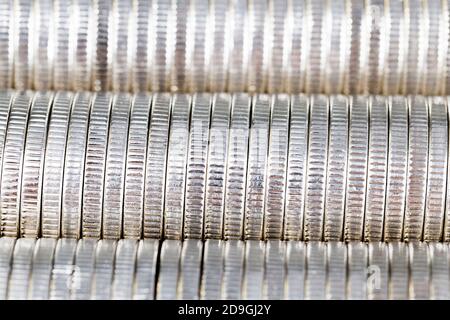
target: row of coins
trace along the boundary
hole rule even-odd
[[[193,238],[233,239],[340,240],[395,241],[402,240],[449,241],[450,237],[447,182],[448,156],[448,102],[446,97],[400,96],[333,96],[218,94],[173,94],[138,95],[101,93],[3,92],[0,96],[0,234],[12,237],[87,237],[112,239],[129,238]]]
[[[450,93],[450,10],[448,1],[428,0],[389,1],[375,0],[264,0],[260,1],[250,0],[132,0],[1,0],[0,8],[0,88],[26,89],[143,91],[214,92],[230,91],[308,93],[330,93],[419,94],[436,95]]]
[[[0,238],[0,299],[224,299],[360,299],[450,299],[450,272],[449,245],[440,243],[373,243],[351,242],[347,244],[340,242],[320,242],[246,241],[198,240],[192,239],[183,241],[165,240],[160,247],[158,240],[115,240],[73,239],[24,239]]]

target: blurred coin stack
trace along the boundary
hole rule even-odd
[[[449,164],[450,8],[447,1],[435,0],[151,0],[0,0],[0,299],[448,299],[450,295],[450,203]]]

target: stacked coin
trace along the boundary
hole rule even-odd
[[[450,93],[450,10],[447,1],[425,0],[392,1],[364,0],[245,0],[241,1],[223,0],[69,0],[1,0],[0,7],[0,88],[72,90],[85,90],[201,92],[243,92],[331,93],[416,94],[438,95]]]
[[[136,94],[45,92],[1,92],[0,97],[0,205],[1,235],[15,237],[136,239],[140,238],[253,239],[351,241],[450,240],[447,180],[448,170],[448,100],[444,97],[356,96],[211,94]]]
[[[158,240],[114,240],[74,239],[24,239],[0,238],[0,299],[250,299],[254,300],[265,299],[449,299],[450,293],[449,244],[435,243],[371,243],[351,242],[347,244],[340,242],[247,241],[191,240],[181,241],[165,240],[160,247]]]

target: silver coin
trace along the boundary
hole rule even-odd
[[[224,263],[222,286],[222,291],[221,300],[234,300],[241,299],[242,295],[242,283],[244,268],[244,262],[245,246],[244,242],[236,240],[229,240],[225,242],[224,255],[223,259]]]
[[[304,240],[322,240],[325,201],[327,164],[328,136],[329,114],[329,102],[327,97],[321,95],[311,96],[310,104],[308,154],[307,163],[307,169],[305,195],[304,228],[303,227]]]
[[[285,285],[286,287],[286,291],[285,295],[286,299],[292,299],[301,300],[304,298],[305,290],[306,257],[306,246],[304,242],[296,241],[288,241],[286,244],[286,281]]]
[[[245,206],[245,196],[248,158],[247,160],[248,150],[251,100],[247,94],[235,94],[232,99],[232,107],[230,123],[228,154],[226,173],[225,194],[224,231],[224,239],[241,239],[243,235],[243,229]]]
[[[11,106],[8,123],[3,153],[2,173],[0,202],[1,212],[0,210],[1,224],[1,235],[15,237],[19,236],[19,228],[20,196],[22,177],[23,154],[25,147],[25,140],[29,110],[31,103],[31,93],[19,93],[15,96]]]
[[[349,124],[348,113],[348,101],[346,97],[342,96],[330,96],[330,114],[327,177],[324,225],[324,241],[341,241],[342,237],[344,221],[346,186],[347,164]]]
[[[386,54],[386,58],[389,63],[384,73],[384,79],[389,77],[393,79],[392,73],[396,72],[399,68],[400,59],[389,59],[390,53],[392,52],[391,56],[396,57],[401,47],[400,42],[401,33],[399,24],[401,20],[396,19],[404,17],[406,36],[404,41],[406,49],[404,59],[404,67],[402,71],[402,82],[401,89],[402,93],[413,94],[417,94],[419,90],[420,74],[423,62],[418,60],[425,55],[420,51],[425,47],[420,45],[420,40],[423,39],[423,32],[424,24],[420,23],[423,21],[421,8],[422,2],[419,0],[408,0],[403,9],[403,4],[398,2],[390,3],[388,16],[392,38],[390,48],[393,48]],[[384,94],[392,94],[399,88],[394,85],[395,81],[389,81],[385,83]]]
[[[290,26],[286,24],[286,20],[288,9],[288,0],[277,0],[273,1],[268,1],[266,30],[267,34],[267,37],[264,42],[264,49],[268,54],[267,58],[268,62],[267,73],[267,91],[270,93],[284,92],[283,83],[284,82],[283,78],[285,75],[283,68],[286,64],[287,56],[285,53],[286,48],[285,43],[285,37],[288,33],[287,30]]]
[[[393,242],[388,244],[389,256],[389,271],[390,275],[389,288],[389,299],[394,300],[404,300],[408,299],[409,295],[409,253],[408,248],[406,243],[398,242]]]
[[[150,17],[156,18],[150,11],[154,2],[150,2],[146,0],[137,0],[130,3],[132,4],[130,21],[131,23],[129,43],[128,47],[130,48],[131,54],[130,62],[131,82],[131,90],[134,92],[143,92],[149,89],[150,82],[149,69],[151,63],[149,57],[150,51],[155,43],[150,46],[150,31],[149,26],[152,22]]]
[[[414,242],[408,244],[409,254],[410,281],[409,292],[409,298],[413,300],[422,300],[429,299],[430,295],[429,287],[430,281],[430,260],[428,248],[427,244],[423,242]]]
[[[367,241],[382,241],[383,233],[386,189],[387,171],[388,143],[389,136],[388,119],[388,106],[386,98],[379,96],[369,97],[369,142],[368,146],[369,150],[367,169],[367,188],[364,227],[364,239]]]
[[[361,42],[361,66],[360,73],[361,81],[359,91],[365,94],[370,93],[380,94],[382,82],[381,78],[383,75],[384,60],[379,58],[385,53],[382,41],[388,32],[385,21],[385,6],[383,0],[370,0],[365,5],[362,23],[362,28],[366,28],[367,31],[362,33]]]
[[[208,25],[208,32],[212,31],[213,24],[210,18],[210,13],[209,2],[200,0],[193,0],[188,2],[186,13],[187,17],[186,24],[186,38],[185,42],[186,50],[186,89],[190,92],[206,92],[207,76],[206,63],[207,47],[210,43],[207,38],[206,26]],[[224,11],[221,15],[225,16]]]
[[[105,170],[105,174],[102,217],[102,237],[106,239],[112,239],[116,240],[122,238],[123,218],[123,207],[125,175],[125,170],[127,155],[127,149],[128,133],[131,104],[131,96],[127,94],[117,94],[114,98],[111,110],[107,148]]]
[[[12,88],[13,82],[13,76],[14,64],[13,60],[14,54],[13,48],[14,36],[14,22],[13,24],[14,15],[11,15],[11,12],[13,12],[14,0],[5,0],[0,2],[0,20],[2,23],[0,26],[0,85],[0,89]]]
[[[400,240],[402,236],[403,225],[405,205],[406,181],[408,159],[408,113],[406,101],[405,97],[389,97],[389,129],[390,127],[389,139],[388,173],[386,191],[386,203],[384,227],[384,239],[388,241]]]
[[[344,76],[344,72],[346,52],[345,53],[346,48],[345,37],[343,37],[344,31],[346,27],[346,0],[339,0],[337,1],[326,1],[325,10],[325,24],[323,30],[324,42],[323,49],[327,57],[323,67],[324,92],[329,93],[335,93],[342,92]],[[298,5],[302,2],[301,0]]]
[[[421,96],[412,96],[408,97],[409,113],[409,141],[408,170],[406,196],[406,202],[403,232],[403,239],[407,240],[421,240],[422,236],[426,197],[426,186],[427,174],[429,130],[428,123],[428,105],[426,99]]]
[[[111,24],[112,25],[111,40],[108,46],[108,50],[114,52],[111,63],[111,73],[112,90],[117,91],[126,92],[130,90],[131,81],[130,72],[131,58],[129,53],[131,45],[131,25],[130,21],[133,1],[119,0],[113,2],[111,10],[112,19]]]
[[[14,37],[13,35],[14,43],[14,71],[13,69],[14,77],[14,88],[18,90],[24,90],[32,87],[33,59],[33,49],[32,40],[34,40],[32,28],[34,24],[33,4],[34,2],[30,0],[17,0],[14,4],[13,9]]]
[[[95,259],[97,243],[98,243],[97,239],[88,238],[78,240],[74,261],[74,266],[70,291],[70,299],[75,300],[85,300],[90,299],[92,288],[92,280],[95,268]]]
[[[309,129],[309,101],[307,97],[303,95],[291,96],[290,109],[289,142],[289,147],[287,165],[286,198],[286,202],[284,222],[284,231],[283,238],[287,240],[301,240],[303,235],[303,223],[305,207],[305,200],[307,176],[307,169]]]
[[[177,289],[179,273],[179,261],[181,256],[182,246],[182,242],[175,240],[166,240],[162,242],[160,251],[159,260],[159,266],[160,266],[156,291],[156,300],[173,300],[177,298]]]
[[[7,132],[7,128],[9,120],[10,109],[16,93],[12,91],[1,91],[0,94],[0,180],[1,182],[3,160],[4,156],[5,141]],[[1,184],[0,189],[1,191]]]
[[[206,181],[207,162],[209,139],[211,96],[208,94],[195,94],[192,98],[192,106],[189,137],[189,146],[187,159],[186,178],[185,201],[183,231],[183,238],[194,238],[201,239],[203,236],[204,212]]]
[[[191,97],[186,95],[174,95],[172,105],[172,112],[167,163],[165,193],[164,226],[164,237],[170,239],[182,239],[184,208],[185,201],[184,197],[186,177],[186,168],[188,152],[189,127],[191,103]]]
[[[347,299],[352,300],[363,300],[367,299],[367,272],[368,256],[366,244],[361,242],[349,242],[347,245],[348,272],[347,285]]]
[[[406,45],[408,48],[408,54],[411,54],[410,50],[415,50],[414,54],[417,53],[417,47],[409,47],[414,44],[413,41],[419,38],[414,32],[412,24],[419,25],[418,21],[414,20],[414,16],[408,16],[408,10],[414,11],[420,10],[420,4],[415,1],[413,5],[409,0],[409,6],[399,1],[391,1],[385,4],[384,24],[386,27],[386,31],[381,33],[382,38],[382,42],[388,43],[384,50],[383,61],[384,67],[382,80],[383,86],[382,94],[396,94],[400,92],[405,93],[412,93],[409,88],[402,86],[402,76],[409,81],[409,77],[415,77],[414,70],[417,63],[413,58],[403,56]],[[410,25],[405,27],[404,21],[409,21]],[[407,70],[412,72],[407,75],[403,72]],[[405,32],[406,28],[410,31]],[[411,37],[415,38],[412,42]]]
[[[20,235],[23,237],[29,237],[36,238],[40,235],[42,190],[44,163],[46,145],[48,121],[51,111],[53,96],[49,93],[36,93],[31,106],[26,137],[23,164],[20,205]]]
[[[224,242],[221,240],[209,239],[204,242],[204,248],[201,277],[200,294],[200,299],[205,300],[218,300],[221,296],[223,265],[224,264],[223,259]]]
[[[177,299],[188,300],[199,300],[199,291],[201,275],[202,258],[203,250],[203,244],[201,240],[193,239],[185,239],[183,243],[180,260],[179,275],[177,290]]]
[[[155,0],[152,4],[149,22],[150,37],[149,48],[149,69],[151,84],[151,90],[155,92],[160,91],[169,91],[170,82],[169,73],[170,72],[169,68],[173,62],[172,55],[171,57],[172,44],[169,40],[173,35],[170,31],[169,26],[173,28],[173,24],[172,20],[176,19],[176,18],[171,10],[172,1],[162,0]]]
[[[325,28],[324,23],[324,17],[325,5],[324,0],[318,1],[308,0],[304,2],[306,7],[305,16],[307,22],[305,26],[305,32],[307,36],[304,40],[304,58],[302,58],[304,74],[304,91],[308,93],[318,93],[322,92],[324,83],[323,84],[322,74],[324,69],[323,65],[324,61],[321,56],[323,51],[324,43],[324,32]]]
[[[243,276],[242,287],[242,298],[248,300],[261,300],[262,298],[264,284],[265,266],[265,256],[266,246],[264,242],[256,240],[249,240],[245,242],[245,268]]]
[[[107,154],[108,133],[109,129],[111,102],[112,104],[112,95],[105,93],[99,93],[92,97],[92,102],[86,147],[86,158],[84,168],[84,174],[82,220],[82,237],[89,237],[100,238],[101,236],[104,183],[105,165]]]
[[[140,238],[142,234],[143,224],[145,181],[146,159],[147,154],[149,122],[152,97],[146,94],[138,94],[133,97],[130,115],[130,119],[128,135],[128,141],[125,172],[126,172],[125,180],[123,206],[123,238]]]
[[[266,175],[267,157],[269,148],[270,112],[270,96],[264,95],[254,95],[252,105],[252,118],[249,139],[248,163],[246,189],[245,209],[244,224],[244,239],[247,240],[251,239],[260,240],[263,238],[263,229],[265,206]]]
[[[16,240],[15,238],[7,237],[1,237],[0,240],[0,299],[5,300],[7,296],[8,288],[9,278],[11,271],[14,248]]]
[[[93,47],[97,45],[93,36],[95,29],[95,27],[92,22],[94,13],[91,6],[93,1],[89,0],[72,0],[73,4],[70,8],[72,13],[71,20],[73,16],[73,21],[76,21],[71,29],[69,42],[72,46],[69,50],[69,73],[62,73],[61,76],[67,78],[67,74],[73,75],[69,78],[70,83],[70,88],[77,91],[84,90],[91,90],[92,78],[92,71],[91,73],[92,63]],[[55,72],[55,82],[59,77],[58,73]],[[58,67],[58,71],[64,68]],[[58,66],[57,60],[54,65]]]
[[[155,94],[152,99],[152,103],[148,136],[148,142],[146,163],[144,203],[143,224],[143,238],[161,238],[163,235],[163,218],[165,199],[166,175],[166,170],[168,158],[169,131],[171,112],[173,102],[170,94]],[[176,121],[173,125],[174,130],[178,124]],[[183,126],[186,131],[187,123]],[[173,137],[175,142],[177,137]],[[177,112],[180,107],[178,104]],[[179,119],[174,120],[179,122]]]
[[[74,271],[74,260],[77,247],[77,240],[75,239],[61,238],[63,239],[58,240],[55,251],[52,273],[50,288],[50,300],[69,300],[72,286],[72,275]]]
[[[441,94],[447,95],[450,91],[450,57],[447,53],[443,60],[444,67],[443,65],[442,70],[442,85],[444,86],[443,93]],[[449,3],[448,1],[443,1],[442,3],[443,8],[442,10],[444,18],[445,16],[446,21],[450,21],[450,10]],[[445,51],[446,49],[448,54],[450,47],[450,33],[446,32],[444,34],[446,39],[441,40],[445,43],[447,43],[447,46],[443,46]]]
[[[373,242],[368,242],[368,248],[367,291],[367,296],[369,300],[387,300],[389,291],[389,253],[387,244],[381,242],[377,243]]]
[[[304,24],[304,20],[306,1],[289,1],[289,9],[286,18],[286,23],[291,27],[287,29],[291,32],[286,32],[286,44],[285,51],[286,49],[287,62],[285,67],[286,71],[285,82],[285,91],[291,93],[302,92],[303,90],[305,72],[305,63],[306,61],[305,56],[306,52],[304,47],[304,43],[303,39],[308,36],[308,31]],[[338,29],[338,25],[334,26]],[[333,1],[335,4],[337,1]]]
[[[428,243],[429,254],[431,263],[431,273],[430,296],[431,299],[447,300],[449,298],[450,294],[449,290],[450,286],[450,279],[448,271],[450,266],[448,252],[448,244],[438,243]]]
[[[28,295],[29,283],[31,271],[32,269],[33,255],[36,239],[30,239],[22,238],[17,240],[14,249],[11,271],[9,278],[7,300],[23,300],[27,299]]]
[[[438,241],[442,240],[442,232],[444,224],[445,212],[447,174],[448,160],[448,117],[447,100],[439,97],[429,98],[429,114],[430,124],[429,143],[428,166],[427,192],[424,225],[424,234],[423,239],[426,241]],[[445,233],[445,240],[449,239],[450,233],[446,228]]]
[[[69,74],[72,76],[71,70],[69,68],[72,51],[74,50],[73,37],[74,33],[79,32],[75,28],[79,27],[82,30],[82,24],[78,22],[79,20],[75,18],[74,12],[80,10],[77,5],[71,5],[77,0],[72,0],[68,6],[67,1],[58,0],[54,1],[47,1],[53,5],[53,20],[51,21],[53,29],[50,30],[50,34],[53,42],[50,43],[53,52],[49,50],[49,54],[54,54],[50,56],[53,68],[48,71],[52,72],[50,80],[50,84],[54,90],[67,90],[71,89],[70,84],[70,79]],[[82,88],[73,88],[77,90]]]
[[[112,293],[112,285],[113,279],[115,258],[117,243],[117,241],[109,240],[99,240],[96,248],[95,269],[93,275],[91,287],[91,299],[98,300],[107,300],[111,299]]]
[[[446,47],[440,44],[444,42],[441,36],[443,34],[442,30],[448,30],[447,23],[441,17],[443,6],[441,1],[427,1],[422,3],[423,7],[422,12],[422,22],[424,25],[426,34],[422,39],[422,46],[426,48],[424,54],[423,75],[421,85],[421,93],[431,95],[436,95],[441,94],[441,87],[439,83],[439,76],[442,69],[443,71],[442,51]]]
[[[188,34],[187,25],[187,14],[189,7],[189,0],[180,0],[178,1],[171,1],[167,27],[168,31],[167,36],[167,60],[164,62],[167,64],[168,72],[167,79],[170,81],[169,90],[173,92],[186,92],[188,89],[186,85],[187,67],[187,53],[186,42]]]
[[[369,118],[368,102],[363,96],[354,96],[350,101],[349,139],[348,154],[347,180],[345,218],[344,225],[344,237],[346,241],[361,240],[363,235],[364,220],[367,180],[368,145],[369,123],[368,116]]]
[[[48,126],[43,177],[42,188],[41,232],[43,237],[59,237],[61,230],[61,213],[63,186],[64,169],[66,150],[66,146],[68,130],[73,98],[72,94],[68,92],[57,92],[54,97],[51,116]]]
[[[326,298],[332,300],[342,300],[346,299],[347,277],[346,273],[347,267],[347,248],[345,243],[335,241],[327,242],[326,248],[327,252],[327,277],[328,275],[326,290]]]
[[[248,3],[243,1],[228,1],[229,22],[226,28],[227,33],[226,38],[229,39],[230,46],[226,53],[228,56],[228,62],[227,66],[228,74],[227,88],[229,92],[242,92],[246,90],[247,72],[246,42],[247,27],[248,21],[247,15],[248,7]]]
[[[232,31],[230,24],[231,18],[228,8],[233,2],[226,0],[221,0],[217,1],[209,2],[209,16],[207,20],[208,32],[206,32],[206,66],[207,90],[211,92],[222,92],[226,91],[227,81],[227,63],[229,59],[227,50],[224,50],[229,42],[229,38]]]
[[[81,237],[81,225],[82,217],[83,195],[85,160],[91,102],[91,95],[87,93],[77,93],[74,97],[67,132],[67,140],[63,173],[62,194],[61,223],[61,237],[77,238]]]
[[[33,2],[33,6],[31,15],[34,19],[34,25],[33,23],[30,37],[34,38],[32,42],[33,44],[33,59],[32,64],[33,70],[32,77],[33,88],[36,90],[47,90],[52,89],[53,79],[53,59],[50,48],[58,47],[60,46],[55,46],[53,34],[52,24],[55,19],[53,9],[54,3],[50,0],[38,0]]]
[[[305,299],[310,300],[322,300],[326,299],[326,281],[327,267],[326,244],[322,242],[315,241],[307,242],[306,251],[306,263],[307,267],[305,277]]]
[[[101,91],[108,90],[111,85],[111,56],[110,47],[112,35],[112,2],[108,0],[94,0],[92,4],[93,15],[92,20],[93,27],[91,36],[93,40],[92,49],[92,70],[91,68],[92,76],[92,89],[95,91]]]
[[[265,26],[267,17],[266,14],[268,5],[266,1],[261,1],[249,0],[247,3],[247,11],[246,40],[248,46],[244,63],[247,67],[247,91],[253,93],[265,92],[267,83],[266,82],[265,76],[267,72],[267,59],[266,54],[264,51],[264,46],[266,34]]]
[[[206,190],[205,200],[204,237],[207,239],[222,239],[223,235],[224,221],[225,193],[225,184],[227,176],[227,160],[229,143],[228,139],[229,135],[231,100],[231,96],[226,94],[215,94],[212,103],[208,158],[207,165]]]
[[[57,239],[51,239],[41,238],[36,241],[34,252],[31,275],[29,280],[28,299],[31,300],[48,300],[49,297],[50,283],[53,266],[53,262],[55,249],[57,243]]]
[[[362,23],[364,10],[364,3],[358,0],[348,0],[346,8],[348,23],[346,33],[347,31],[347,49],[344,76],[344,84],[343,89],[345,94],[359,93],[361,79],[360,78],[360,69],[363,67],[361,59],[361,54],[366,48],[362,47],[360,39],[364,31]]]
[[[133,288],[133,300],[149,300],[154,299],[156,276],[157,261],[158,257],[159,241],[155,239],[146,239],[139,241],[138,245],[136,262],[134,283]]]
[[[286,269],[285,262],[285,253],[286,249],[285,242],[280,241],[276,240],[270,240],[266,242],[265,259],[265,272],[263,284],[263,294],[262,292],[263,299],[276,300],[280,300],[285,298],[285,278],[286,274],[285,269]]]
[[[117,300],[131,300],[132,298],[134,281],[135,273],[138,244],[137,240],[127,239],[118,240],[114,269],[114,273],[112,287],[112,299]]]
[[[283,229],[285,202],[285,190],[287,174],[287,162],[289,142],[289,126],[290,104],[289,96],[280,94],[272,96],[271,107],[270,130],[268,153],[267,156],[267,175],[265,200],[264,225],[264,239],[282,239],[283,233]]]

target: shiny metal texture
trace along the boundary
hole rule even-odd
[[[450,9],[446,1],[423,0],[400,1],[310,0],[291,1],[285,0],[245,1],[216,0],[212,1],[142,0],[69,0],[3,0],[0,7],[0,88],[47,90],[111,90],[124,92],[245,92],[256,93],[399,94],[443,95],[450,93],[450,61],[448,20]]]

